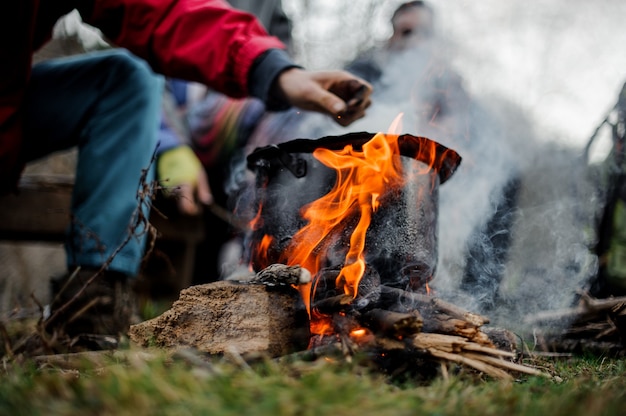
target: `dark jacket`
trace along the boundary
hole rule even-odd
[[[112,43],[127,49],[148,61],[156,71],[165,75],[203,83],[234,97],[242,97],[250,94],[264,98],[269,88],[268,82],[255,83],[255,79],[278,74],[286,66],[292,64],[286,59],[266,59],[272,49],[284,49],[284,44],[274,37],[269,37],[253,15],[235,10],[221,0],[20,0],[0,2],[0,193],[15,184],[21,170],[19,155],[23,121],[21,113],[25,91],[28,86],[33,52],[50,39],[53,26],[59,18],[76,8],[85,22],[100,29]],[[262,66],[263,77],[255,75]]]

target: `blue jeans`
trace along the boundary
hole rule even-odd
[[[154,74],[146,63],[123,50],[110,50],[91,54],[48,61],[34,66],[26,102],[24,149],[25,160],[30,161],[78,145],[78,161],[71,208],[73,216],[68,232],[66,246],[68,267],[99,268],[114,256],[108,268],[132,277],[138,273],[145,246],[144,228],[136,229],[132,238],[119,250],[130,234],[132,223],[138,212],[138,193],[143,170],[148,169],[147,180],[152,182],[154,167],[152,158],[156,148],[163,83],[162,78]],[[142,211],[146,218],[149,210],[145,206]]]

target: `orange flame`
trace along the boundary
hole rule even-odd
[[[366,335],[367,334],[367,330],[363,328],[359,328],[351,331],[350,336],[356,338],[362,337]]]
[[[331,335],[335,333],[333,325],[332,318],[329,316],[322,315],[314,311],[314,319],[311,319],[310,324],[310,329],[311,333],[321,335]]]
[[[357,296],[359,283],[365,271],[365,259],[364,254],[366,233],[371,221],[372,214],[380,206],[379,197],[389,189],[395,189],[402,185],[403,179],[399,157],[398,136],[379,133],[363,145],[361,151],[355,150],[352,145],[347,145],[341,150],[335,151],[324,148],[317,148],[312,154],[321,162],[337,171],[337,180],[334,187],[329,193],[304,207],[301,215],[309,223],[298,231],[284,254],[286,260],[290,265],[299,264],[308,269],[314,275],[319,271],[326,254],[324,248],[332,243],[326,239],[330,236],[342,235],[350,219],[359,218],[351,235],[349,249],[345,257],[344,266],[337,278],[337,287],[343,287],[344,293],[353,297]]]
[[[260,242],[259,242],[255,251],[258,257],[257,260],[267,264],[268,262],[267,254],[271,245],[273,241],[273,237],[267,234],[263,236]]]
[[[249,223],[249,227],[251,230],[255,230],[259,229],[262,225],[263,224],[262,217],[262,212],[263,204],[261,203],[258,208],[257,212],[255,216]]]
[[[366,328],[359,327],[354,329],[350,331],[349,335],[351,339],[360,345],[365,345],[372,341],[373,337],[373,333]]]

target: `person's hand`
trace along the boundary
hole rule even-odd
[[[365,81],[345,71],[308,71],[297,68],[291,68],[281,73],[277,79],[276,85],[280,92],[289,103],[302,109],[325,113],[333,117],[341,126],[347,126],[356,120],[364,117],[365,111],[371,104],[370,96],[372,92],[372,86]]]
[[[186,215],[198,215],[201,209],[199,204],[208,205],[213,202],[213,198],[205,171],[203,167],[193,151],[187,146],[181,146],[164,151],[159,157],[157,165],[158,176],[160,181],[164,187],[165,194],[176,199],[177,205],[180,212]]]

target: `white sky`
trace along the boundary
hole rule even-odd
[[[452,41],[458,44],[457,64],[460,70],[467,69],[466,74],[471,89],[492,89],[508,96],[532,113],[541,126],[555,130],[556,139],[578,146],[583,146],[605,114],[615,102],[626,77],[626,2],[622,0],[569,1],[563,0],[524,1],[510,0],[505,2],[453,0],[438,3],[441,28],[444,33],[449,33]]]

